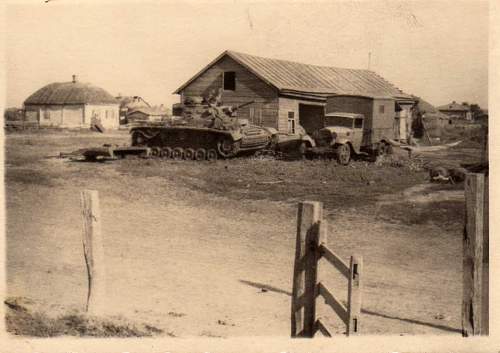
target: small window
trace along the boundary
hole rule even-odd
[[[44,112],[44,119],[49,120],[50,118],[50,111],[46,110]]]
[[[354,123],[354,127],[357,128],[362,128],[363,126],[363,119],[361,118],[356,118]]]
[[[295,132],[295,123],[294,112],[288,112],[288,132],[294,134]]]
[[[379,112],[380,114],[384,114],[385,112],[385,105],[380,105],[379,108]]]
[[[225,90],[229,90],[234,91],[235,89],[236,84],[235,79],[235,72],[224,72],[223,77],[223,89]]]

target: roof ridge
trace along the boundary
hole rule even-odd
[[[342,70],[350,70],[365,71],[369,71],[371,70],[364,69],[350,68],[334,66],[323,65],[304,63],[305,62],[294,61],[283,59],[273,58],[255,55],[236,51],[232,50],[227,50],[223,53],[231,54],[242,55],[255,58],[276,61],[278,61],[292,64],[296,64],[306,66],[311,66],[321,68],[330,68]]]

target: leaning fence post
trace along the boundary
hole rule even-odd
[[[81,192],[81,204],[83,224],[83,244],[84,256],[86,264],[88,279],[88,291],[86,307],[86,311],[91,314],[97,315],[102,313],[105,307],[105,279],[104,258],[103,241],[101,233],[101,219],[100,212],[98,191],[92,190],[85,190]]]
[[[347,329],[347,335],[357,335],[360,331],[360,325],[361,303],[362,299],[361,294],[361,285],[363,265],[363,258],[357,254],[350,257],[350,266],[348,284],[348,303],[347,310],[348,314]]]
[[[299,203],[298,207],[297,228],[296,247],[294,267],[292,297],[291,330],[291,337],[301,336],[306,337],[312,337],[314,332],[315,314],[316,281],[317,273],[317,250],[319,238],[319,229],[323,211],[322,203],[318,202],[307,201]]]
[[[466,174],[465,185],[465,199],[466,203],[465,216],[465,222],[463,242],[463,295],[462,318],[462,332],[463,336],[478,335],[482,334],[481,325],[482,303],[483,249],[483,218],[484,196],[484,174]]]

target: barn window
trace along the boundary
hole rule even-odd
[[[379,108],[379,112],[380,114],[384,114],[385,112],[385,107],[384,105],[380,105]]]
[[[295,132],[295,123],[294,112],[288,112],[288,132],[294,134]]]
[[[235,89],[236,84],[235,79],[236,77],[235,72],[229,71],[228,72],[224,72],[223,77],[223,89],[225,90],[229,90],[234,91]]]
[[[44,119],[49,120],[50,118],[50,111],[48,110],[44,110]]]

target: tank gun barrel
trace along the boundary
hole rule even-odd
[[[248,102],[247,102],[237,106],[233,108],[233,110],[237,110],[248,105],[255,103],[255,100],[253,100]]]

